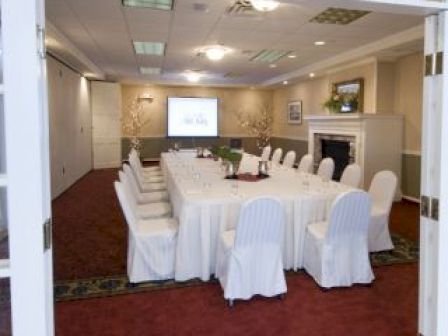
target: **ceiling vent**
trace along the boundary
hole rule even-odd
[[[293,51],[277,50],[268,50],[266,49],[261,51],[251,58],[250,61],[262,63],[272,63],[286,56],[292,52]]]
[[[351,23],[370,13],[370,11],[352,10],[341,8],[336,8],[330,7],[313,18],[309,21],[311,22],[323,24],[331,24],[346,25]]]
[[[253,16],[257,15],[257,11],[254,9],[249,0],[236,0],[232,5],[227,8],[226,12],[228,15],[245,16]]]

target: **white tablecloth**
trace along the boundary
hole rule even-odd
[[[215,274],[216,260],[216,251],[220,234],[225,230],[233,229],[237,223],[241,203],[250,198],[260,196],[273,196],[282,200],[285,208],[287,221],[283,249],[283,260],[285,269],[298,269],[303,267],[303,253],[305,230],[309,223],[326,219],[331,203],[337,195],[352,188],[333,182],[324,182],[317,176],[297,173],[295,169],[273,168],[270,173],[271,177],[257,182],[247,182],[224,179],[221,164],[210,159],[196,159],[193,153],[162,153],[161,166],[166,179],[174,214],[179,220],[179,231],[176,255],[175,278],[178,282],[198,277],[205,281],[210,279],[211,274]],[[252,159],[258,161],[257,156]]]

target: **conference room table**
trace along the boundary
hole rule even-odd
[[[296,169],[273,165],[269,173],[270,177],[256,181],[229,180],[224,178],[225,172],[221,163],[208,158],[197,158],[194,151],[162,153],[161,166],[166,179],[168,191],[173,208],[173,216],[178,217],[179,227],[175,267],[175,280],[180,281],[196,278],[206,281],[215,273],[216,261],[216,253],[221,233],[226,230],[236,229],[241,205],[249,199],[262,196],[272,196],[280,199],[285,209],[286,223],[283,244],[283,258],[284,268],[296,270],[303,267],[303,256],[306,228],[309,223],[326,220],[333,200],[340,194],[353,188],[331,181],[323,181],[320,177],[310,174],[298,173]],[[258,163],[259,158],[255,156],[246,156],[245,160],[252,160],[254,164]]]

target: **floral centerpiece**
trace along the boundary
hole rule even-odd
[[[358,94],[354,93],[347,93],[341,94],[335,91],[334,90],[328,100],[323,103],[323,107],[327,108],[330,112],[334,113],[343,112],[348,112],[357,111],[359,103],[359,98]]]

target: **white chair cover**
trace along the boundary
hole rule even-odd
[[[247,153],[243,153],[242,155],[242,159],[241,159],[238,171],[239,174],[249,173],[253,175],[257,175],[258,173],[258,168],[259,158],[253,155]]]
[[[165,182],[157,182],[155,183],[146,181],[138,165],[135,161],[136,160],[130,160],[129,162],[133,172],[136,180],[137,180],[139,188],[141,192],[150,192],[160,190],[166,190],[167,188]]]
[[[145,219],[149,219],[165,217],[169,217],[171,214],[171,204],[167,202],[158,202],[154,203],[138,204],[130,185],[124,174],[120,176],[124,179],[121,182],[123,193],[135,214],[140,218]]]
[[[139,159],[135,156],[130,156],[129,159],[129,163],[134,170],[139,174],[144,182],[153,183],[158,183],[163,182],[163,175],[159,172],[152,172],[148,173],[143,171],[143,168]]]
[[[269,297],[285,293],[287,289],[283,269],[281,246],[285,228],[285,215],[282,205],[279,200],[273,198],[265,197],[247,201],[242,206],[236,231],[226,231],[221,237],[218,248],[216,276],[219,280],[224,291],[224,299],[248,299],[257,294]]]
[[[354,188],[359,188],[361,180],[361,168],[358,164],[354,163],[347,166],[344,170],[340,180],[340,183],[350,186]]]
[[[178,224],[176,220],[172,218],[166,218],[150,220],[138,220],[133,212],[127,199],[125,196],[120,182],[115,182],[114,186],[126,220],[129,230],[127,269],[128,278],[131,283],[135,283],[147,281],[162,280],[170,279],[174,278],[175,250],[177,239]]]
[[[372,180],[369,190],[369,193],[373,202],[369,227],[369,251],[374,252],[388,250],[390,250],[394,248],[390,235],[389,228],[389,217],[397,185],[397,177],[392,171],[381,171],[376,174]]]
[[[286,167],[291,168],[294,166],[296,157],[296,152],[292,150],[290,151],[288,151],[284,158],[283,162],[283,166]]]
[[[302,173],[306,173],[311,174],[313,171],[313,158],[311,154],[305,154],[301,159],[298,168],[298,172]]]
[[[129,154],[129,162],[131,159],[131,157],[134,161],[136,158],[142,171],[142,173],[155,174],[157,174],[161,172],[161,168],[159,166],[143,167],[140,160],[139,155],[135,149],[133,148],[132,148]]]
[[[119,171],[119,178],[120,182],[128,184],[131,191],[138,204],[142,204],[166,201],[170,198],[167,191],[157,191],[145,193],[140,192],[139,188],[136,181],[131,169],[127,164],[123,166],[124,171]]]
[[[311,224],[307,227],[307,232],[305,237],[304,266],[306,270],[320,286],[325,288],[346,286],[350,286],[355,283],[370,283],[374,278],[369,258],[367,235],[371,202],[368,194],[363,191],[352,191],[339,195],[332,205],[328,222],[319,222]]]
[[[269,159],[271,152],[271,146],[267,146],[265,147],[264,147],[262,152],[261,159],[263,161],[269,161]]]
[[[283,152],[282,148],[277,148],[273,153],[271,160],[272,163],[277,165],[279,164],[282,157]]]
[[[328,157],[328,158],[323,159],[320,163],[318,168],[317,175],[321,177],[322,179],[327,180],[331,180],[333,175],[335,165],[333,159]]]

